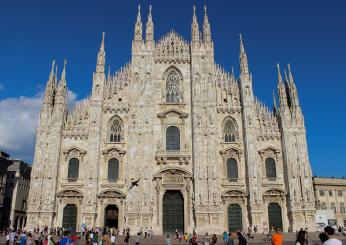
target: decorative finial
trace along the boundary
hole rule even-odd
[[[68,60],[64,59],[64,65],[61,77],[62,78],[59,80],[64,81],[66,80],[66,67],[67,61]]]
[[[278,82],[281,83],[282,83],[282,76],[281,75],[279,63],[277,63],[276,66],[277,66],[278,78]]]
[[[205,4],[204,6],[204,11],[206,15],[207,13],[207,8]]]
[[[152,9],[152,5],[149,5],[149,11],[151,14]]]

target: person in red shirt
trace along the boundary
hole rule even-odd
[[[277,227],[275,232],[272,236],[272,245],[282,245],[283,243],[282,244],[283,239],[283,235],[281,233],[279,227],[278,229]]]

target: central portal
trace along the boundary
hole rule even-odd
[[[105,223],[104,221],[105,227],[114,228],[118,228],[118,209],[116,205],[108,205],[105,210]]]
[[[184,200],[181,192],[176,190],[169,190],[165,192],[163,199],[163,232],[166,233],[174,233],[177,228],[179,232],[184,232]]]

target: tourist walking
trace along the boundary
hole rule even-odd
[[[239,245],[246,245],[247,243],[247,241],[243,235],[239,230],[237,233],[238,237]]]
[[[111,245],[115,245],[116,238],[114,233],[112,233],[111,236],[110,241],[111,239]]]
[[[212,238],[211,245],[216,245],[217,243],[217,238],[216,234],[213,234]]]
[[[167,235],[166,238],[166,243],[164,244],[168,245],[171,245],[171,241],[169,235]]]
[[[224,245],[227,245],[228,238],[229,236],[227,232],[225,231],[224,230],[223,237]]]
[[[307,245],[307,239],[306,232],[304,230],[300,230],[297,235],[297,237],[295,245]]]
[[[209,245],[210,243],[210,239],[208,233],[209,232],[207,232],[204,237],[204,245]]]
[[[227,240],[226,245],[234,245],[234,241],[231,231],[230,233],[229,231]]]
[[[125,236],[124,241],[126,245],[129,245],[130,236],[129,231],[126,231],[126,235]]]
[[[283,237],[283,235],[281,233],[279,228],[276,228],[275,232],[272,236],[272,245],[282,245]]]
[[[334,228],[330,227],[331,226],[326,226],[324,229],[325,232],[328,238],[329,239],[322,244],[325,245],[342,245],[342,242],[338,239],[335,237],[335,232]]]

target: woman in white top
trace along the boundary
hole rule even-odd
[[[210,243],[210,239],[208,235],[208,233],[206,233],[204,239],[204,245],[209,245]]]
[[[302,230],[300,230],[297,235],[296,243],[294,244],[299,245],[307,245],[307,240],[306,231]]]

